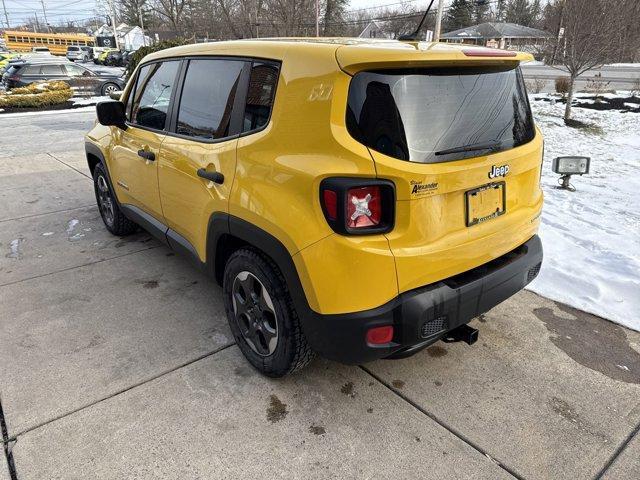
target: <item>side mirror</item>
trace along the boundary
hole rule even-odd
[[[116,100],[118,101],[120,100],[123,93],[123,91],[122,90],[118,90],[110,93],[109,96],[112,100]]]
[[[97,117],[100,124],[106,126],[115,126],[124,130],[127,130],[126,124],[125,107],[123,103],[119,101],[106,101],[104,102],[99,102],[96,106]]]

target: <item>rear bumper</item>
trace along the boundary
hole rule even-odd
[[[521,290],[537,276],[543,257],[542,245],[538,236],[534,236],[522,245],[501,257],[467,272],[402,294],[378,308],[356,313],[335,315],[323,315],[310,311],[303,316],[305,334],[313,349],[327,358],[349,364],[357,364],[381,358],[399,358],[411,355],[442,338],[446,333],[487,311]],[[394,325],[393,341],[382,346],[366,344],[365,335],[370,328],[384,325]]]

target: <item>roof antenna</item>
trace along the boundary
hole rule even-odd
[[[417,28],[413,33],[401,35],[398,38],[398,40],[403,41],[417,41],[420,31],[433,4],[435,0],[431,0]]]

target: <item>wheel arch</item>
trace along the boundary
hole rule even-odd
[[[304,290],[292,257],[282,242],[269,233],[251,223],[227,213],[217,212],[210,217],[207,239],[207,269],[221,286],[226,262],[238,248],[249,247],[254,248],[270,258],[280,271],[285,279],[288,289],[299,315],[303,321],[310,309]]]
[[[98,163],[103,163],[106,169],[106,164],[103,153],[101,151],[97,146],[91,143],[87,142],[85,144],[85,151],[89,169],[92,175]]]

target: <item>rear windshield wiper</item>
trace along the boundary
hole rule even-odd
[[[456,153],[472,151],[481,150],[494,150],[498,148],[502,145],[502,142],[489,142],[485,143],[479,143],[466,145],[443,150],[438,151],[433,154],[437,156]]]

